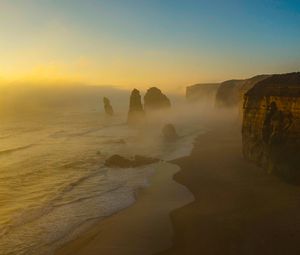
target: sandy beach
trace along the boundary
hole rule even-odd
[[[59,255],[79,255],[112,254],[117,255],[126,254],[130,255],[149,254],[154,254],[172,246],[173,229],[169,215],[171,211],[184,205],[189,203],[194,200],[193,195],[188,191],[186,187],[178,183],[173,180],[173,175],[181,169],[178,166],[170,163],[161,162],[155,165],[156,171],[149,181],[149,187],[139,190],[137,196],[137,202],[130,207],[119,212],[101,221],[74,240],[63,246],[56,254]]]
[[[300,188],[286,183],[275,176],[269,175],[253,164],[244,160],[241,151],[241,140],[238,128],[222,127],[198,138],[191,156],[176,161],[183,169],[175,175],[175,180],[189,188],[195,196],[195,201],[188,205],[172,212],[171,216],[175,234],[173,240],[173,247],[159,255],[180,254],[230,255],[237,254],[257,255],[276,254],[300,254],[300,213],[300,205],[299,201],[300,193]]]
[[[275,176],[269,175],[252,163],[244,160],[241,151],[241,140],[239,128],[226,125],[218,129],[214,128],[206,134],[199,136],[190,156],[175,161],[182,169],[174,175],[174,180],[188,188],[194,195],[195,200],[168,178],[177,170],[159,172],[152,178],[150,187],[140,191],[137,203],[126,209],[101,222],[75,240],[68,243],[58,251],[56,255],[80,254],[84,255],[101,254],[158,254],[162,255],[173,254],[203,254],[207,255],[246,254],[300,254],[300,218],[299,209],[300,187],[287,184]],[[169,216],[169,208],[178,208],[183,202],[187,205],[172,211]]]

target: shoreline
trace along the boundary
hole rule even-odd
[[[300,234],[298,230],[300,226],[300,187],[291,185],[272,175],[267,174],[264,170],[243,159],[240,131],[237,125],[228,124],[217,128],[210,128],[209,132],[199,135],[189,156],[173,160],[169,163],[178,165],[178,170],[168,177],[168,181],[185,189],[194,198],[164,212],[164,217],[159,220],[149,217],[147,203],[142,202],[153,185],[139,191],[137,203],[119,212],[105,220],[96,224],[93,228],[61,248],[55,255],[92,255],[96,254],[119,255],[138,255],[142,254],[175,255],[192,255],[196,254],[215,255],[265,255],[300,254]],[[161,184],[156,187],[156,191],[162,205],[169,203],[173,196],[164,193],[162,188],[166,188],[166,179],[161,179]],[[137,216],[141,216],[137,229],[135,224]],[[167,228],[161,226],[161,222],[167,223]],[[156,170],[157,175],[162,173]],[[133,234],[133,229],[138,230]]]
[[[173,244],[171,248],[156,254],[163,255],[192,255],[196,254],[215,255],[265,255],[300,254],[300,235],[299,231],[300,225],[300,205],[299,201],[300,193],[300,187],[289,184],[275,176],[268,173],[251,162],[246,161],[242,155],[242,147],[240,133],[237,126],[225,125],[198,137],[193,150],[190,156],[173,161],[180,166],[181,171],[175,174],[174,179],[186,187],[193,193],[195,200],[191,203],[178,209],[173,210],[170,215],[174,231]]]
[[[195,199],[186,187],[174,181],[173,176],[180,171],[180,166],[167,162],[161,162],[157,164],[157,168],[154,173],[148,180],[150,184],[147,187],[137,190],[137,199],[135,203],[128,207],[104,219],[97,222],[90,228],[79,235],[74,239],[64,244],[54,252],[55,255],[64,255],[113,254],[129,254],[127,255],[152,254],[162,251],[172,246],[172,241],[173,231],[170,217],[169,216],[173,210],[191,202]]]

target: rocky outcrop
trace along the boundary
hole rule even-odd
[[[244,103],[244,111],[242,131],[243,153],[246,158],[256,163],[271,172],[276,174],[291,182],[300,183],[300,73],[289,73],[291,74],[274,75],[259,82],[245,94]]]
[[[141,100],[141,96],[139,91],[136,89],[134,89],[131,94],[130,97],[129,107],[128,118],[128,124],[137,124],[142,122],[144,118],[145,113],[144,112]]]
[[[144,97],[144,107],[146,112],[148,111],[167,109],[165,108],[170,108],[171,104],[170,101],[167,96],[162,93],[161,90],[155,87],[151,87],[153,88],[148,89]]]
[[[105,110],[106,115],[111,116],[115,113],[114,112],[109,99],[107,97],[103,97],[104,110]]]
[[[178,135],[175,128],[173,124],[167,124],[163,127],[162,132],[163,136],[165,140],[170,142],[175,141],[177,140],[178,136]]]
[[[186,98],[188,102],[201,102],[213,104],[214,103],[217,91],[220,85],[219,83],[209,83],[207,84],[197,84],[190,86],[189,85],[186,89]]]
[[[257,83],[269,77],[268,75],[259,75],[249,79],[239,80],[231,80],[221,83],[216,94],[216,106],[219,107],[236,107],[242,104],[244,94],[250,89]]]
[[[137,155],[130,159],[124,157],[116,154],[112,156],[105,161],[105,165],[109,167],[115,167],[124,168],[137,167],[146,165],[154,163],[159,161],[158,159],[146,157],[138,155]]]

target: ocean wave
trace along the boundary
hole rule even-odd
[[[37,220],[53,210],[55,206],[54,205],[61,200],[64,195],[65,194],[73,190],[74,189],[83,182],[88,179],[100,174],[102,175],[106,173],[102,170],[99,174],[99,172],[91,173],[78,179],[75,181],[71,182],[66,186],[53,198],[41,207],[23,211],[19,214],[14,216],[14,220],[8,225],[0,227],[0,237],[7,233],[9,231],[16,227],[19,227],[25,224],[27,224]]]
[[[10,154],[18,151],[27,149],[32,147],[36,145],[37,144],[30,144],[28,145],[22,146],[13,148],[0,151],[0,156]]]
[[[86,130],[84,131],[71,133],[63,130],[55,132],[55,133],[49,135],[50,138],[57,138],[70,137],[74,137],[83,136],[91,133],[96,132],[102,129],[103,128],[95,128],[93,129]]]
[[[120,171],[116,169],[107,169],[114,172],[108,175],[107,185],[102,185],[98,182],[92,182],[99,188],[103,187],[103,191],[97,195],[93,195],[85,194],[90,197],[56,206],[46,206],[49,208],[41,208],[43,213],[39,218],[35,213],[29,212],[34,219],[30,222],[24,217],[26,220],[25,224],[18,224],[17,228],[13,228],[4,236],[0,240],[0,245],[4,254],[48,254],[49,249],[55,248],[63,240],[75,232],[78,232],[78,228],[93,219],[98,219],[107,217],[120,210],[125,208],[135,202],[135,191],[139,186],[144,186],[145,172],[138,169],[127,169],[122,172],[119,180]],[[78,186],[78,181],[77,184],[73,183],[69,189],[63,189],[68,193]],[[93,180],[96,175],[91,175]],[[132,183],[132,178],[136,180]],[[84,193],[90,193],[85,191]],[[59,200],[63,198],[61,196]]]
[[[6,139],[12,136],[13,135],[3,135],[5,136],[0,136],[0,141],[2,139]]]
[[[101,130],[104,130],[109,128],[127,126],[123,123],[117,123],[119,124],[108,125],[104,125],[101,127],[94,128],[85,130],[78,132],[71,132],[63,130],[57,131],[49,135],[50,138],[55,138],[72,137],[78,137],[88,135],[97,132]]]
[[[6,252],[19,251],[12,254],[36,254],[35,251],[43,246],[55,246],[54,243],[62,241],[64,237],[71,234],[82,225],[90,220],[108,216],[130,205],[135,202],[135,192],[138,188],[147,186],[147,174],[145,169],[140,168],[119,170],[103,167],[103,159],[115,153],[122,154],[129,156],[140,154],[148,155],[147,153],[159,152],[161,159],[168,160],[189,154],[192,147],[192,140],[199,133],[195,132],[178,132],[183,135],[173,144],[163,144],[163,148],[145,146],[140,140],[136,130],[130,129],[124,123],[91,128],[87,126],[76,130],[76,126],[72,126],[70,130],[65,130],[65,126],[55,127],[56,132],[52,129],[46,134],[50,141],[38,145],[43,146],[61,143],[63,148],[69,144],[64,142],[74,139],[78,148],[82,144],[81,152],[71,150],[74,143],[70,143],[70,158],[64,155],[60,158],[48,157],[56,147],[49,147],[48,151],[44,150],[46,157],[38,158],[43,162],[39,165],[29,165],[29,169],[23,177],[23,171],[16,171],[13,176],[9,176],[10,180],[6,183],[14,183],[17,177],[21,184],[23,178],[31,179],[31,173],[38,177],[40,171],[46,175],[53,170],[53,175],[50,182],[52,186],[47,190],[40,185],[34,186],[29,195],[31,199],[35,195],[46,194],[46,200],[41,200],[41,204],[33,203],[34,207],[22,209],[20,213],[11,215],[12,220],[5,226],[0,226],[0,246]],[[29,148],[35,144],[14,148],[0,152],[0,156]],[[152,140],[156,146],[161,146],[158,131]],[[63,140],[54,142],[51,138]],[[141,151],[139,145],[144,146]],[[96,155],[97,150],[102,152]],[[56,178],[55,173],[59,173]]]

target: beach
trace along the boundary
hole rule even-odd
[[[174,161],[182,169],[173,176],[176,182],[183,185],[192,192],[194,199],[186,195],[178,204],[176,195],[186,193],[176,187],[179,192],[173,191],[169,178],[172,171],[168,173],[156,172],[151,181],[149,187],[139,191],[137,202],[132,206],[100,222],[74,240],[63,246],[56,254],[60,255],[75,254],[149,254],[223,254],[299,254],[300,250],[299,240],[300,234],[298,230],[300,226],[299,204],[300,188],[286,183],[275,176],[270,175],[252,163],[244,160],[241,151],[241,139],[238,126],[219,125],[219,128],[212,128],[206,134],[200,135],[196,141],[191,155]],[[189,201],[187,205],[175,209],[180,203]],[[175,207],[169,215],[168,211],[171,207]]]
[[[156,168],[155,172],[149,179],[149,187],[141,189],[137,191],[137,202],[131,206],[97,223],[90,229],[81,234],[79,237],[63,246],[56,254],[59,255],[78,255],[82,254],[86,255],[99,254],[124,254],[128,255],[149,254],[153,254],[172,246],[173,229],[169,215],[171,211],[193,201],[194,197],[183,185],[179,184],[173,180],[173,175],[180,170],[178,166],[170,163],[161,162],[152,167]]]
[[[195,201],[188,205],[172,212],[171,216],[174,230],[173,244],[172,248],[159,254],[161,255],[178,254],[232,255],[237,254],[279,254],[300,254],[300,235],[299,231],[300,223],[300,205],[299,201],[300,193],[300,187],[288,184],[275,176],[267,174],[264,170],[256,166],[251,162],[244,161],[241,151],[241,140],[238,127],[224,126],[219,125],[219,128],[199,137],[190,156],[176,161],[182,170],[175,175],[175,180],[184,185],[195,195]]]

